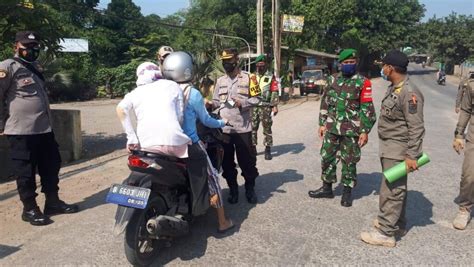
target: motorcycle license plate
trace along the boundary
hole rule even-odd
[[[144,188],[138,187],[119,184],[113,184],[108,193],[106,198],[106,202],[123,206],[141,209],[143,209],[146,207],[151,190],[148,188]]]

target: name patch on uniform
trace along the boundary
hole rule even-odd
[[[7,75],[7,71],[2,69],[0,69],[0,79],[2,79],[6,77]]]
[[[248,94],[249,90],[246,88],[239,88],[238,90],[238,94]]]

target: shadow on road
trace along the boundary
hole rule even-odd
[[[272,155],[273,157],[277,157],[286,154],[298,154],[302,152],[305,148],[304,144],[302,143],[295,143],[293,144],[286,144],[275,146],[272,147]],[[259,151],[258,155],[263,155],[264,153],[264,151],[260,152]]]
[[[431,219],[433,215],[433,203],[425,197],[423,193],[409,189],[407,199],[406,213],[407,225],[407,230],[409,230],[413,227],[423,227],[434,223]],[[354,200],[360,199],[367,196],[373,195],[379,195],[379,191],[382,177],[382,173],[379,172],[375,172],[370,174],[364,173],[358,175],[358,181],[357,186],[353,191],[353,196]],[[340,182],[335,189],[335,195],[342,195],[342,188],[343,186]]]
[[[364,173],[358,174],[357,179],[357,185],[353,191],[353,199],[356,200],[373,194],[377,195],[380,187],[382,174],[379,172],[374,172],[370,174]],[[335,195],[342,195],[342,191],[343,187],[342,183],[339,183],[335,189]]]
[[[111,161],[115,160],[121,157],[124,157],[124,155],[119,155],[119,156],[94,164],[77,169],[61,174],[59,178],[61,180],[74,177],[74,175],[78,174],[79,173],[97,168],[102,166],[106,164]],[[15,189],[13,189],[0,195],[0,201],[2,201],[10,198],[19,194],[15,186]],[[88,160],[82,160],[80,161],[75,162],[68,164],[71,165],[78,164],[86,161]],[[39,184],[40,179],[36,179],[36,182],[39,188],[40,184],[40,182]],[[11,179],[12,182],[15,179]]]
[[[75,203],[75,204],[79,205],[80,211],[80,212],[84,211],[88,209],[91,209],[104,204],[108,204],[105,201],[109,188],[105,188],[105,189],[90,196],[85,198],[81,202]]]
[[[414,227],[421,227],[433,224],[435,223],[432,221],[433,211],[433,204],[430,200],[426,198],[422,192],[410,190],[408,191],[406,212],[407,226],[407,231]]]
[[[92,135],[85,135],[83,131],[83,154],[82,159],[89,159],[93,158],[119,150],[125,148],[126,144],[126,134],[108,135],[103,134],[105,133],[99,133]]]
[[[152,266],[162,266],[178,258],[184,261],[189,261],[201,257],[206,254],[208,238],[213,237],[218,239],[226,237],[240,231],[240,226],[248,217],[250,210],[256,206],[246,202],[244,185],[239,187],[239,203],[234,205],[228,204],[226,200],[228,195],[228,189],[224,190],[225,206],[226,215],[233,220],[236,225],[235,229],[224,235],[217,233],[217,225],[215,211],[211,210],[205,215],[198,217],[192,225],[190,234],[174,241],[171,247],[162,250],[157,259]],[[281,194],[287,192],[278,188],[286,183],[299,181],[303,179],[303,175],[292,169],[288,169],[282,172],[277,172],[265,174],[257,178],[256,187],[256,192],[259,198],[258,205],[262,204],[269,200],[275,193]],[[250,247],[253,244],[246,244]]]
[[[22,245],[18,246],[12,246],[4,245],[0,244],[0,259],[4,258],[21,250]]]

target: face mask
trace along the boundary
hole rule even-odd
[[[223,63],[223,67],[226,73],[230,73],[234,71],[237,65],[237,63]]]
[[[356,64],[342,64],[341,67],[341,71],[344,75],[348,76],[353,75],[356,73]]]
[[[24,61],[30,63],[34,62],[39,57],[40,49],[38,48],[19,48],[19,57]]]
[[[383,67],[380,72],[380,74],[383,79],[388,81],[388,76],[386,75],[385,74],[383,70]]]
[[[260,66],[258,67],[257,68],[257,72],[261,74],[265,73],[265,67],[261,66]]]

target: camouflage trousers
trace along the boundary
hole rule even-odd
[[[321,177],[324,182],[331,183],[337,182],[336,173],[336,168],[339,158],[342,164],[342,174],[341,181],[345,186],[354,187],[356,183],[357,173],[356,164],[360,161],[361,153],[358,143],[358,137],[354,137],[342,136],[326,132],[320,152],[321,158],[322,173]]]
[[[258,132],[260,121],[262,122],[264,138],[264,146],[273,146],[272,127],[273,122],[271,117],[272,107],[268,106],[260,106],[253,108],[252,117],[252,141],[253,145],[257,145],[257,140]]]

